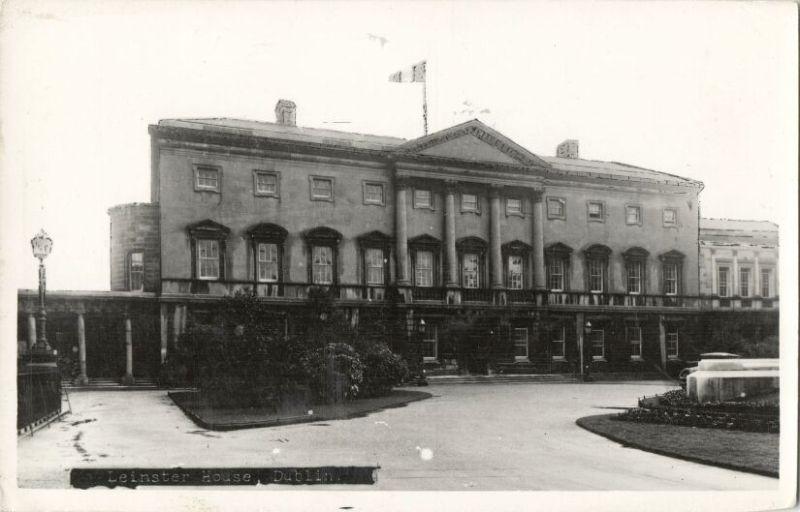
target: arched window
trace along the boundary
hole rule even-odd
[[[287,234],[286,230],[280,226],[270,223],[260,223],[248,229],[247,233],[251,241],[252,269],[252,275],[255,283],[283,283],[283,273],[284,245]]]
[[[649,255],[648,251],[640,247],[634,247],[627,250],[622,254],[625,262],[626,290],[629,294],[646,294],[647,259]]]
[[[572,248],[562,243],[558,242],[545,247],[545,254],[547,277],[547,287],[550,291],[559,292],[569,290],[570,261],[571,259]]]
[[[587,292],[595,293],[606,293],[608,290],[608,263],[611,250],[607,246],[596,244],[584,249],[584,255],[586,264],[585,279]]]
[[[679,251],[673,250],[658,256],[661,263],[662,270],[661,274],[662,284],[662,294],[667,295],[683,295],[683,263],[685,256]]]
[[[308,231],[305,235],[308,248],[308,262],[309,282],[316,285],[334,285],[338,284],[338,246],[341,240],[342,236],[338,231],[325,227],[319,227]]]

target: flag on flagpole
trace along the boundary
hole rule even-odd
[[[405,69],[395,72],[389,76],[389,82],[395,82],[405,83],[412,82],[426,82],[426,61],[422,61]]]

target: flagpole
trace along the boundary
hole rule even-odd
[[[427,104],[427,98],[426,94],[427,82],[427,75],[423,83],[423,115],[424,131],[424,135],[428,135],[428,125]]]

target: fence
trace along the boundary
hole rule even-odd
[[[27,365],[18,367],[17,382],[18,400],[17,430],[21,431],[34,427],[61,413],[61,386],[59,369],[54,365]]]

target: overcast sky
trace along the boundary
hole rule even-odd
[[[21,287],[36,287],[35,261],[30,254],[29,239],[43,226],[56,241],[47,265],[49,289],[109,289],[109,207],[120,203],[149,201],[149,125],[167,117],[235,117],[272,121],[277,98],[293,99],[298,105],[297,124],[413,138],[422,134],[420,85],[388,83],[388,74],[427,58],[430,131],[477,117],[535,153],[553,156],[557,144],[567,138],[579,139],[582,158],[614,160],[686,176],[706,183],[700,199],[703,216],[781,221],[797,191],[796,12],[792,3],[719,2],[715,3],[468,3],[432,2],[284,3],[162,2],[12,2],[4,7],[0,44],[3,156],[3,272]]]

